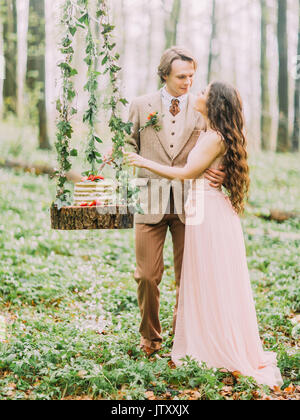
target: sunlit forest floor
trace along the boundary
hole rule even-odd
[[[246,215],[242,222],[245,236],[248,260],[261,335],[265,349],[277,352],[279,365],[284,379],[284,386],[275,393],[264,387],[259,387],[252,378],[236,377],[223,370],[209,370],[189,359],[183,367],[174,369],[169,356],[174,338],[170,335],[175,294],[171,240],[169,235],[165,251],[165,272],[161,287],[161,315],[164,343],[163,350],[148,361],[139,350],[139,313],[136,295],[136,285],[132,276],[134,265],[134,231],[94,231],[60,232],[51,230],[49,208],[55,194],[55,183],[46,176],[35,176],[21,171],[0,169],[0,315],[7,321],[6,341],[0,344],[0,399],[178,399],[300,399],[300,290],[299,286],[300,218],[295,218],[280,224],[260,218],[258,214],[267,216],[271,208],[292,211],[300,210],[299,155],[260,154],[251,157],[251,172],[252,184],[250,200]],[[55,155],[34,151],[29,131],[27,143],[23,137],[6,143],[0,139],[0,160],[7,157],[23,160],[33,158],[54,163]],[[2,128],[1,139],[10,132]]]

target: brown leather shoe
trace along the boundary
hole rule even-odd
[[[153,349],[144,345],[140,347],[142,348],[141,349],[148,358],[152,356],[152,355],[160,350],[161,349]]]

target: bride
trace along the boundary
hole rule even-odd
[[[178,312],[172,356],[173,362],[178,366],[187,355],[209,367],[224,368],[232,372],[237,371],[244,375],[253,377],[258,383],[273,387],[282,385],[283,381],[277,365],[276,354],[264,351],[260,340],[257,320],[247,264],[244,240],[239,216],[244,210],[244,201],[249,188],[249,170],[247,162],[246,141],[243,133],[244,123],[242,103],[239,95],[235,88],[225,83],[213,82],[197,97],[196,108],[204,117],[207,123],[207,131],[202,133],[184,168],[164,166],[133,153],[126,154],[131,165],[149,170],[168,179],[192,180],[188,198],[185,206],[186,218],[185,243]],[[225,167],[227,196],[220,190],[211,187],[203,175],[206,170],[219,167],[221,163]]]

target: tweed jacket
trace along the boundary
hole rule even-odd
[[[202,130],[204,129],[204,120],[200,113],[194,110],[196,98],[192,93],[188,95],[185,124],[183,135],[173,146],[172,153],[170,152],[170,142],[167,141],[163,130],[157,131],[151,126],[146,128],[140,132],[140,128],[147,123],[149,114],[158,112],[159,118],[159,125],[164,125],[164,117],[162,111],[162,105],[161,92],[159,91],[154,94],[146,95],[135,99],[131,105],[129,115],[129,120],[133,125],[131,136],[127,138],[128,149],[146,158],[167,166],[185,167],[189,153],[194,148]],[[174,202],[176,210],[181,221],[185,223],[184,205],[186,198],[186,189],[183,188],[184,182],[177,180],[167,180],[143,168],[139,168],[136,177],[136,184],[140,189],[140,202],[145,214],[135,214],[135,223],[152,224],[158,224],[169,210],[168,206],[169,202],[171,186],[173,190]],[[159,189],[161,192],[157,195]]]

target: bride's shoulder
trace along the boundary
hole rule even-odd
[[[222,135],[215,131],[211,130],[204,132],[203,136],[203,140],[205,140],[210,143],[217,144],[221,144],[219,145],[224,144]]]
[[[203,135],[202,139],[198,139],[201,141],[199,143],[205,144],[207,147],[212,148],[218,149],[220,153],[224,153],[225,151],[225,146],[224,141],[222,135],[221,135],[215,131],[209,130],[211,131],[204,132]]]

